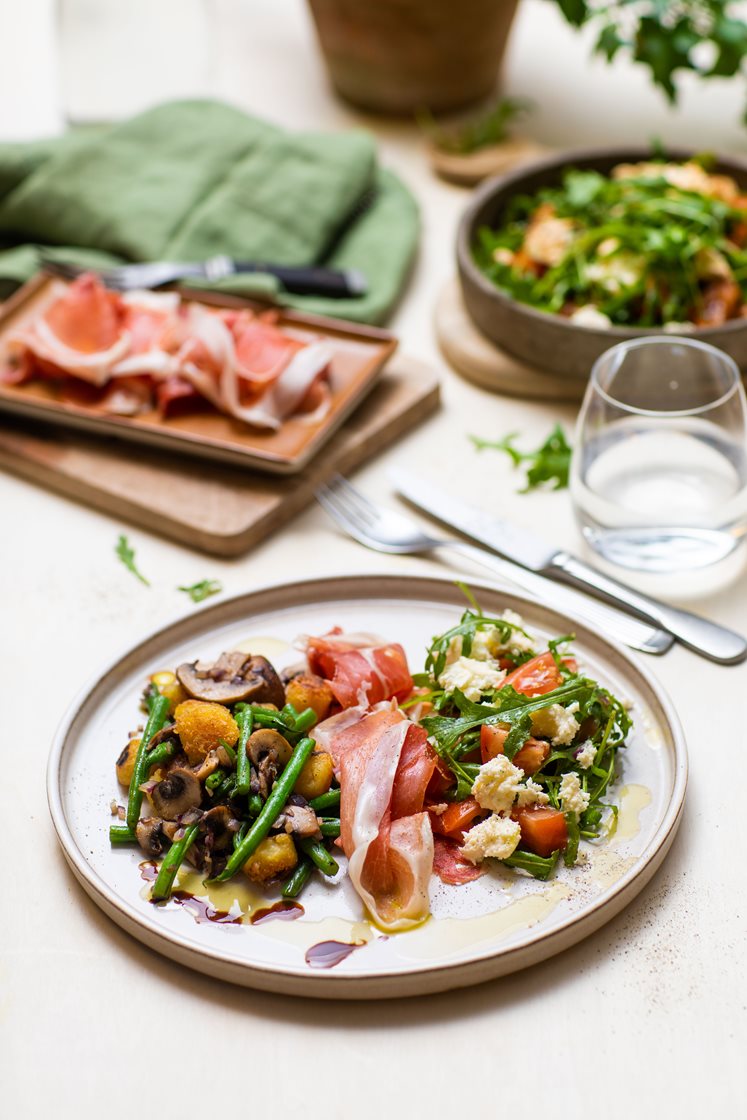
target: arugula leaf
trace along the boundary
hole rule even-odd
[[[194,603],[199,603],[203,601],[207,598],[222,591],[222,584],[217,580],[204,579],[189,586],[179,586],[177,589],[188,594]]]
[[[555,869],[560,853],[558,850],[548,857],[542,857],[517,847],[511,856],[501,861],[506,866],[523,870],[539,880],[547,880]]]
[[[531,463],[526,474],[526,485],[519,493],[525,493],[538,488],[545,483],[553,482],[552,490],[567,489],[572,451],[561,426],[556,424],[552,431],[545,441],[537,450],[530,452],[521,452],[513,445],[518,433],[512,433],[497,441],[491,441],[474,436],[470,437],[476,449],[480,451],[487,449],[503,451],[509,455],[516,468],[523,463]]]
[[[131,573],[141,582],[146,586],[150,586],[150,582],[143,575],[138,569],[135,563],[135,552],[130,546],[126,535],[120,534],[115,549],[115,553],[118,558]]]

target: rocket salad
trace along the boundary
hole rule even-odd
[[[707,171],[707,160],[691,160],[681,164],[663,161],[616,165],[608,176],[593,170],[566,169],[560,184],[511,198],[498,229],[480,228],[474,252],[479,267],[505,293],[540,310],[561,315],[584,327],[659,327],[674,331],[716,326],[747,315],[747,196],[732,177]]]

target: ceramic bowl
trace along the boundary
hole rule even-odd
[[[559,315],[543,312],[515,300],[495,287],[474,262],[473,249],[480,226],[498,226],[510,198],[518,194],[527,194],[560,182],[564,170],[571,167],[608,174],[618,163],[633,163],[652,158],[649,148],[617,148],[619,149],[574,151],[557,154],[488,181],[477,190],[460,223],[457,240],[457,262],[464,301],[471,319],[490,340],[512,355],[545,371],[571,378],[587,378],[595,361],[609,347],[624,340],[662,333],[661,328],[636,328],[630,327],[590,328],[580,326]],[[747,319],[737,319],[720,326],[695,330],[687,335],[719,347],[736,361],[743,373],[747,373]],[[729,175],[747,192],[747,162],[732,157],[718,156],[714,171]],[[669,158],[676,161],[686,160],[692,153],[682,150],[670,150]]]

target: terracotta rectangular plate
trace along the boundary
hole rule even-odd
[[[315,422],[299,417],[290,417],[277,432],[262,431],[221,413],[207,403],[198,411],[163,419],[153,410],[134,417],[111,416],[96,403],[74,402],[60,398],[53,382],[33,381],[19,386],[0,384],[0,410],[97,434],[151,445],[164,449],[270,472],[292,474],[304,467],[370,390],[397,346],[396,338],[380,329],[279,309],[278,326],[291,328],[296,336],[327,340],[334,347],[330,378],[333,405],[325,417]],[[0,368],[8,360],[7,333],[37,317],[65,289],[66,281],[39,274],[15,294],[0,311]],[[260,305],[230,296],[184,290],[185,298],[218,307],[253,307],[261,310]]]

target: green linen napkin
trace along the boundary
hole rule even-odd
[[[91,268],[135,260],[201,260],[216,254],[295,265],[318,263],[359,269],[369,280],[366,296],[339,300],[286,294],[271,277],[247,274],[222,280],[216,287],[239,294],[263,294],[304,310],[367,322],[383,321],[403,288],[417,242],[419,213],[411,194],[395,176],[378,167],[372,139],[365,133],[292,134],[216,101],[186,101],[162,105],[119,125],[76,133],[48,142],[0,145],[0,299],[37,270],[36,245]]]

